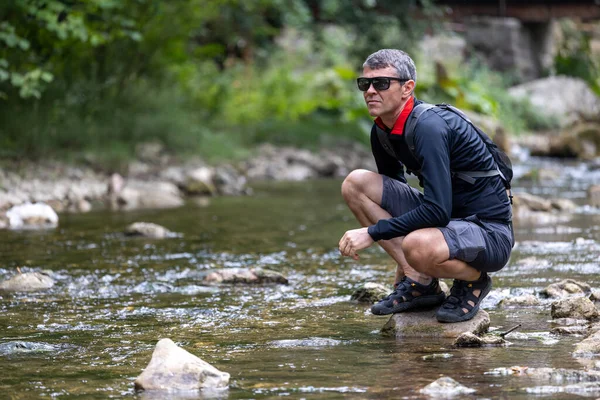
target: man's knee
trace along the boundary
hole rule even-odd
[[[438,230],[433,228],[414,231],[408,234],[404,239],[402,243],[402,249],[408,263],[414,268],[418,270],[432,268],[448,259],[448,252],[446,243],[442,233]]]
[[[341,189],[342,195],[347,202],[351,201],[355,199],[357,195],[362,194],[366,194],[368,190],[368,185],[373,180],[375,173],[367,170],[362,169],[358,169],[351,172],[344,180],[342,184]]]

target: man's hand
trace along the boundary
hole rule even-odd
[[[371,237],[368,233],[368,228],[363,228],[346,231],[339,243],[339,247],[340,253],[344,256],[352,257],[356,261],[359,257],[357,252],[370,246],[374,243],[373,239]]]

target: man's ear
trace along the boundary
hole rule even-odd
[[[408,97],[412,96],[416,84],[415,83],[413,80],[408,80],[403,86],[403,97]]]

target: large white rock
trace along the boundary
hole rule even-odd
[[[6,215],[9,221],[9,227],[14,229],[27,228],[55,228],[58,224],[58,216],[54,210],[48,205],[44,203],[25,203],[13,207],[6,212]]]
[[[519,98],[526,98],[539,110],[541,114],[558,117],[561,126],[565,127],[577,121],[582,118],[591,120],[598,117],[600,113],[600,98],[594,94],[585,81],[578,78],[574,78],[565,76],[554,76],[533,81],[510,88],[509,93],[513,96]]]
[[[188,391],[212,388],[216,389],[228,387],[230,374],[219,370],[194,355],[179,347],[170,339],[165,338],[158,341],[150,362],[144,371],[135,381],[136,390]]]

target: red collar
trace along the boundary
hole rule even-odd
[[[403,133],[404,126],[408,117],[413,109],[414,105],[414,98],[411,96],[405,105],[399,116],[396,121],[390,133],[393,134],[402,135]],[[380,128],[385,130],[389,130],[382,121],[380,117],[377,117],[375,122]]]

